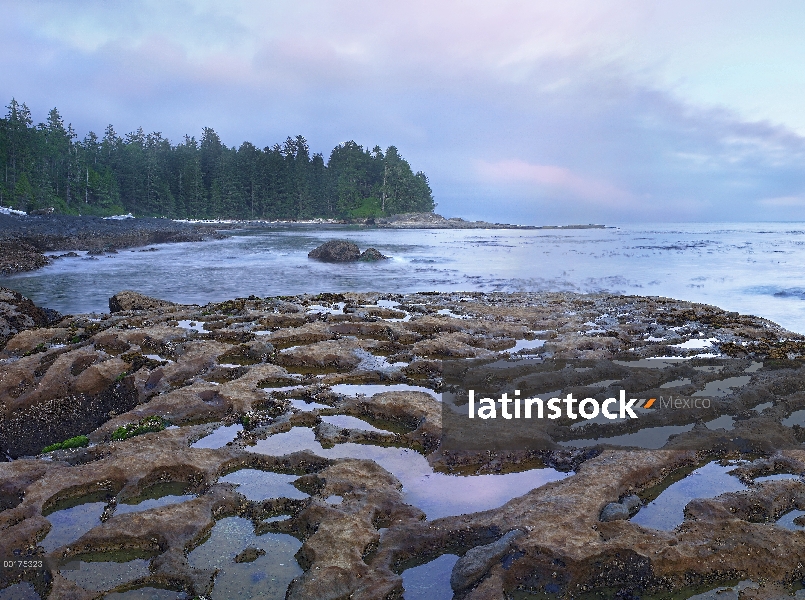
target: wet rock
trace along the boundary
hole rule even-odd
[[[274,348],[272,344],[263,340],[258,339],[236,346],[219,357],[219,362],[224,362],[242,364],[250,364],[268,361],[274,354]]]
[[[440,333],[435,335],[432,339],[422,340],[412,345],[411,349],[416,355],[431,358],[449,358],[453,359],[464,358],[472,358],[490,356],[491,352],[485,349],[475,347],[469,343],[475,341],[472,337],[467,334],[461,333]]]
[[[70,372],[74,357],[69,353],[59,357],[38,383],[29,380],[22,394],[16,397],[8,393],[20,389],[19,385],[0,391],[0,402],[4,408],[0,418],[0,452],[16,457],[24,455],[37,455],[45,446],[91,431],[108,420],[110,412],[117,413],[128,411],[138,403],[138,395],[131,378],[117,378],[125,369],[125,363],[119,359],[112,359],[86,369],[75,377]]]
[[[358,260],[366,262],[372,262],[380,260],[385,260],[389,258],[378,251],[374,248],[370,247],[360,254]]]
[[[198,241],[221,236],[213,228],[177,222],[165,219],[147,218],[112,220],[96,217],[50,214],[33,217],[21,217],[0,214],[0,271],[16,272],[40,267],[49,262],[41,253],[62,250],[93,250],[142,246],[155,243]]]
[[[0,274],[5,276],[16,273],[35,270],[49,264],[50,260],[37,248],[30,244],[22,242],[6,242],[0,241]]]
[[[199,495],[186,502],[130,514],[113,514],[70,546],[69,552],[133,549],[155,555],[145,585],[182,587],[193,595],[209,594],[214,585],[214,570],[190,568],[185,555],[221,517],[239,515],[258,520],[282,513],[291,518],[260,524],[265,531],[289,533],[305,541],[297,557],[306,571],[289,586],[288,597],[372,599],[401,596],[400,565],[468,548],[458,582],[461,598],[505,598],[527,583],[561,582],[567,596],[609,588],[622,597],[680,592],[693,581],[715,587],[718,572],[785,581],[805,577],[805,571],[786,558],[805,553],[803,537],[769,523],[805,503],[801,481],[767,481],[742,492],[688,502],[683,526],[673,531],[648,530],[627,519],[640,505],[635,495],[673,479],[704,457],[734,457],[733,440],[701,426],[674,438],[662,449],[647,451],[594,447],[573,448],[571,439],[600,437],[603,426],[594,423],[577,430],[560,421],[546,436],[553,442],[571,443],[542,452],[453,453],[439,447],[441,405],[428,394],[410,391],[355,397],[336,394],[329,387],[339,383],[406,383],[431,387],[442,371],[442,360],[416,358],[460,353],[488,355],[535,331],[552,345],[542,351],[572,358],[595,356],[607,358],[581,374],[563,368],[551,389],[587,390],[580,383],[619,379],[625,388],[650,394],[668,380],[690,378],[692,391],[714,380],[740,376],[747,367],[775,352],[798,353],[802,338],[757,318],[731,315],[710,307],[666,299],[574,294],[417,294],[413,295],[348,294],[237,300],[199,308],[167,306],[113,314],[102,319],[79,317],[18,332],[7,346],[0,371],[0,431],[16,440],[35,439],[41,429],[64,441],[69,427],[81,427],[94,446],[0,463],[0,555],[35,548],[51,527],[44,515],[61,502],[77,502],[89,494],[133,498],[157,482],[178,483]],[[368,432],[329,426],[303,432],[325,443],[347,441],[396,446],[426,454],[435,471],[469,476],[552,466],[574,474],[529,491],[492,510],[426,521],[422,512],[406,503],[399,481],[371,460],[332,460],[278,446],[271,456],[254,450],[266,436],[317,427],[320,415],[352,415],[395,433]],[[805,471],[805,458],[792,429],[780,421],[805,407],[805,377],[800,360],[752,371],[752,382],[714,405],[737,413],[734,436],[746,448],[760,447],[762,458],[735,470],[744,478]],[[659,319],[700,337],[718,337],[757,355],[725,365],[718,373],[695,370],[690,360],[670,370],[624,368],[614,351],[629,343],[627,361],[669,350],[640,342],[641,332],[659,332]],[[304,501],[249,502],[217,478],[241,467],[296,474],[315,482]],[[116,428],[155,416],[179,425],[117,442],[110,439]],[[219,449],[190,447],[217,426],[250,423],[238,438]],[[399,356],[414,362],[404,369],[387,374],[364,368],[368,353]],[[640,415],[640,426],[686,425],[685,411],[658,411]],[[332,408],[290,415],[291,398],[319,401]],[[344,316],[306,314],[312,304],[346,303]],[[400,302],[400,313],[364,307],[382,298]],[[103,405],[105,394],[119,385],[129,392],[119,403]],[[617,498],[621,519],[604,520],[601,508]],[[501,535],[516,530],[523,534],[498,557]],[[174,325],[182,319],[210,325],[200,334]],[[278,335],[229,342],[262,327]],[[30,427],[7,428],[18,413],[31,420]],[[610,436],[634,432],[625,424],[612,424]],[[775,402],[761,414],[752,409],[771,395]],[[67,593],[68,583],[55,575],[54,590]],[[413,317],[408,322],[388,322],[403,311]],[[789,450],[764,452],[761,442]],[[331,494],[344,499],[338,506],[325,501]],[[263,385],[294,387],[281,392]],[[468,318],[438,314],[444,309]],[[219,332],[235,337],[212,339]]]
[[[630,495],[625,497],[621,500],[621,504],[626,508],[629,513],[630,517],[635,515],[640,509],[642,503],[639,497],[635,495]]]
[[[284,366],[289,367],[326,370],[330,369],[347,371],[360,365],[361,359],[354,350],[371,348],[372,344],[365,341],[350,339],[335,340],[326,341],[300,346],[283,351],[277,355],[276,362]]]
[[[326,262],[349,262],[358,260],[361,255],[359,248],[355,243],[344,240],[330,240],[311,251],[307,257]]]
[[[38,307],[29,299],[18,292],[5,288],[0,288],[0,349],[14,335],[21,331],[41,327],[45,327],[61,320],[62,316],[58,312],[48,309]]]
[[[260,548],[248,547],[241,552],[235,557],[234,561],[237,563],[247,563],[254,562],[258,558],[266,554],[266,551]]]
[[[515,541],[524,536],[524,532],[520,530],[512,530],[493,543],[473,548],[457,561],[452,570],[450,581],[451,587],[457,592],[465,590],[475,585],[490,569],[493,565],[499,561],[509,552],[512,545]]]
[[[371,460],[341,460],[318,473],[327,485],[319,492],[322,499],[332,495],[342,496],[345,500],[336,508],[319,499],[297,517],[300,529],[313,532],[305,541],[296,558],[306,567],[305,572],[292,583],[286,597],[292,600],[315,598],[337,599],[347,597],[370,599],[390,597],[392,590],[400,587],[400,577],[387,568],[378,568],[367,565],[363,558],[366,549],[378,543],[380,536],[377,530],[377,522],[402,524],[417,522],[424,516],[420,511],[404,503],[398,480]]]
[[[619,520],[625,520],[630,518],[630,511],[625,505],[615,502],[607,504],[601,512],[600,519],[603,522],[607,522]]]
[[[398,436],[392,433],[367,431],[360,429],[354,429],[341,427],[325,422],[320,422],[315,429],[316,437],[324,447],[331,447],[336,444],[347,443],[367,443],[390,444],[399,443]]]
[[[111,313],[135,310],[148,310],[158,308],[166,308],[178,306],[176,304],[168,301],[152,298],[130,290],[126,290],[116,294],[109,299],[109,308]]]
[[[46,352],[52,344],[65,344],[73,337],[66,328],[39,328],[21,331],[9,339],[1,353],[0,357],[21,356]]]
[[[281,347],[293,345],[308,344],[333,339],[336,335],[322,322],[318,321],[313,323],[307,323],[296,327],[279,329],[266,336],[271,343],[277,346]]]

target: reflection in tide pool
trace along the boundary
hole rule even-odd
[[[346,415],[333,415],[321,417],[322,422],[330,424],[336,427],[347,429],[354,429],[378,433],[389,433],[388,431],[377,428],[359,418]]]
[[[738,478],[728,474],[736,465],[723,466],[715,462],[711,462],[695,470],[683,479],[672,484],[667,488],[652,502],[645,506],[630,520],[635,523],[648,528],[671,531],[684,521],[684,508],[692,500],[698,498],[713,498],[727,492],[733,492],[746,489],[746,487]]]
[[[80,561],[80,569],[65,569],[60,571],[62,576],[89,590],[101,591],[107,589],[113,588],[123,583],[147,576],[149,572],[148,565],[150,561],[143,559],[137,559],[127,562],[114,562],[110,561],[98,562],[88,562]]]
[[[51,522],[52,527],[40,544],[48,553],[62,546],[76,540],[91,529],[102,524],[100,518],[106,505],[106,502],[89,502],[54,512],[46,517]]]
[[[704,422],[708,429],[713,430],[719,429],[730,430],[734,429],[735,417],[728,415],[722,415],[710,421]]]
[[[0,589],[0,600],[41,600],[40,596],[32,585],[26,582],[20,582],[22,583],[17,583],[3,589]]]
[[[255,535],[251,521],[240,517],[228,517],[218,521],[213,528],[208,540],[188,554],[188,560],[191,566],[201,569],[218,569],[211,598],[215,600],[229,600],[235,598],[259,598],[284,600],[289,583],[302,572],[294,556],[301,546],[301,542],[290,535],[269,533],[259,536]],[[248,547],[263,549],[266,553],[252,562],[236,563],[234,558]]]
[[[802,477],[800,475],[788,473],[780,473],[766,476],[758,477],[753,480],[756,483],[761,483],[767,481],[790,480],[795,480],[802,481]]]
[[[732,393],[734,388],[738,388],[746,385],[751,381],[751,376],[747,375],[744,376],[732,377],[721,380],[709,381],[703,389],[694,393],[693,396],[710,397],[722,397]]]
[[[106,594],[103,600],[188,600],[189,596],[183,592],[169,590],[150,587],[144,587],[137,589],[124,592]]]
[[[237,423],[232,425],[218,427],[213,432],[197,441],[190,446],[193,448],[201,448],[216,449],[224,446],[235,439],[240,431],[244,428],[241,424]]]
[[[436,400],[441,401],[441,394],[431,389],[421,386],[416,386],[405,384],[390,384],[386,385],[378,384],[337,384],[330,387],[335,394],[349,395],[352,396],[363,395],[369,397],[379,393],[401,391],[417,391],[427,393],[433,396]]]
[[[602,444],[608,444],[620,446],[635,447],[650,449],[658,449],[665,445],[671,435],[677,434],[689,431],[693,428],[694,424],[678,426],[664,426],[645,428],[633,433],[610,437],[604,437],[592,439],[581,439],[559,442],[559,445],[581,447],[587,447]]]
[[[167,495],[157,498],[147,499],[135,504],[130,504],[118,503],[115,509],[115,514],[122,514],[135,512],[139,512],[165,506],[182,503],[193,499],[197,496],[190,494],[184,494],[182,495]]]
[[[545,344],[545,340],[535,339],[537,340],[531,340],[521,339],[516,341],[515,345],[511,348],[506,349],[502,351],[507,353],[514,354],[516,353],[527,354],[529,350],[534,350],[542,348]]]
[[[403,581],[404,593],[403,600],[451,600],[453,596],[453,591],[450,584],[450,578],[452,570],[459,557],[451,554],[444,554],[429,562],[406,570],[401,574]]]
[[[794,523],[794,520],[805,515],[805,511],[799,510],[793,510],[781,516],[776,522],[775,525],[791,530],[802,531],[804,526]]]
[[[233,483],[238,485],[237,491],[249,500],[258,501],[273,498],[303,499],[309,496],[292,485],[292,482],[298,479],[298,475],[290,475],[252,469],[241,469],[218,479],[219,483]]]
[[[793,412],[790,416],[782,420],[782,425],[789,427],[793,427],[794,425],[805,426],[805,410],[798,410]]]
[[[422,510],[430,520],[448,516],[471,513],[498,507],[509,501],[545,484],[569,476],[551,468],[537,469],[522,472],[499,475],[455,476],[434,472],[424,456],[412,450],[402,448],[384,447],[352,443],[338,444],[329,449],[324,449],[315,438],[311,428],[295,427],[286,433],[276,434],[258,442],[250,451],[277,456],[301,450],[309,450],[320,456],[328,458],[355,458],[372,460],[397,477],[402,484],[406,502]]]
[[[324,409],[331,408],[330,406],[312,401],[308,401],[303,399],[291,399],[290,401],[292,408],[299,410],[303,412],[308,412],[319,409]]]

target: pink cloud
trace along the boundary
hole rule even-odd
[[[478,174],[485,180],[496,183],[525,184],[532,184],[566,194],[574,198],[610,206],[624,206],[632,204],[635,200],[634,195],[604,180],[584,176],[560,166],[533,164],[517,159],[511,159],[494,162],[477,161]]]

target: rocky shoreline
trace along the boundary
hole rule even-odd
[[[262,228],[275,226],[280,222],[260,221],[180,221],[151,218],[135,218],[109,219],[95,217],[48,214],[38,215],[21,215],[0,213],[0,277],[35,270],[47,265],[61,257],[58,251],[87,251],[91,253],[113,253],[121,249],[171,242],[195,242],[222,237],[218,230],[238,228]],[[460,218],[447,219],[435,213],[406,213],[385,218],[333,221],[297,222],[301,225],[315,224],[324,225],[354,225],[387,229],[502,229],[523,230],[604,229],[603,225],[532,226],[492,223],[481,221],[466,221]],[[366,260],[380,260],[382,255],[378,253],[370,255]]]
[[[368,225],[373,225],[379,228],[398,229],[510,229],[514,230],[593,229],[605,229],[605,225],[590,224],[584,225],[541,226],[494,223],[483,221],[467,221],[461,218],[446,218],[435,213],[405,213],[386,217],[375,218],[364,223]]]
[[[213,238],[218,235],[213,227],[177,222],[165,219],[105,219],[98,217],[55,215],[24,216],[0,214],[0,276],[37,269],[50,263],[55,257],[45,254],[60,251],[112,252],[125,248],[172,242],[194,242]]]
[[[782,423],[805,408],[805,339],[763,319],[667,298],[559,293],[445,293],[399,294],[356,293],[238,299],[205,306],[183,306],[125,291],[112,298],[108,315],[63,317],[40,310],[8,290],[0,300],[9,327],[0,354],[0,447],[13,460],[0,464],[0,555],[43,558],[48,569],[0,571],[0,586],[31,586],[43,598],[90,598],[147,586],[208,596],[222,573],[187,560],[220,522],[237,516],[260,534],[284,534],[297,540],[295,559],[302,571],[286,581],[288,598],[401,598],[404,585],[400,572],[447,554],[459,555],[449,578],[456,598],[468,600],[543,597],[662,597],[752,580],[754,599],[790,595],[804,575],[805,536],[773,524],[785,512],[805,509],[803,430]],[[520,351],[558,362],[563,385],[581,397],[615,381],[648,396],[666,393],[668,382],[688,392],[732,385],[714,396],[714,408],[736,416],[731,430],[697,423],[652,450],[602,443],[575,447],[598,425],[577,429],[561,419],[549,428],[550,448],[540,452],[444,452],[440,447],[442,404],[432,395],[443,391],[445,361],[508,360]],[[433,472],[471,477],[542,469],[570,474],[513,497],[499,508],[432,519],[408,499],[398,477],[372,458],[372,448],[400,449],[426,458]],[[748,489],[688,502],[683,525],[669,531],[641,527],[627,518],[698,465],[728,459],[746,459],[737,468]],[[68,559],[122,562],[136,557],[150,566],[136,578],[88,590],[58,566]],[[237,486],[220,479],[243,470],[296,476],[289,493],[251,499]],[[53,514],[105,502],[102,517],[62,543],[50,542]],[[169,484],[186,500],[136,511],[118,509]],[[690,418],[684,411],[658,411],[645,419],[652,428],[678,426]],[[228,442],[199,448],[197,442],[221,426],[241,428]],[[267,559],[258,548],[240,548],[219,568]],[[38,455],[44,445],[86,435],[86,446]],[[397,385],[390,391],[351,396],[339,385]],[[332,417],[362,419],[376,428],[331,424]],[[330,456],[327,448],[356,448],[353,457]],[[628,422],[609,426],[619,436],[635,431]],[[787,473],[791,478],[756,482],[761,475]],[[688,360],[663,366],[669,356]]]

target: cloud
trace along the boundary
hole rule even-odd
[[[511,159],[494,162],[477,161],[478,174],[487,181],[508,184],[526,183],[553,189],[557,193],[563,193],[576,198],[598,204],[622,207],[632,204],[635,198],[632,194],[604,180],[582,176],[566,168],[552,165],[533,164],[517,159]]]
[[[765,198],[758,201],[758,204],[764,207],[773,207],[777,208],[784,207],[799,207],[797,208],[805,207],[805,196],[782,196],[784,197],[769,198]]]
[[[739,83],[750,88],[771,47],[785,59],[803,45],[796,27],[769,46],[778,17],[741,2],[649,4],[633,0],[581,0],[571,3],[529,0],[384,3],[366,0],[303,0],[293,3],[134,0],[122,4],[101,0],[18,3],[0,0],[0,97],[6,104],[12,96],[28,103],[38,121],[55,105],[81,135],[112,123],[121,134],[141,126],[175,140],[211,125],[229,146],[248,140],[262,148],[301,132],[315,151],[328,152],[335,144],[351,139],[367,146],[395,144],[415,169],[427,172],[440,209],[444,214],[521,222],[572,221],[760,219],[772,214],[787,215],[782,198],[801,198],[805,189],[805,141],[795,128],[770,118],[747,118]],[[741,37],[740,57],[755,51],[757,62],[746,72],[716,45],[734,46],[734,32],[756,28],[766,37]],[[729,84],[718,97],[718,66],[731,65]],[[696,11],[694,27],[686,11]]]

